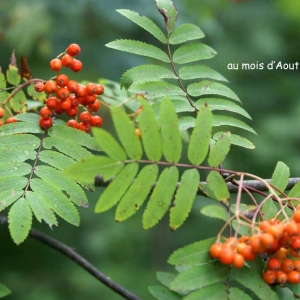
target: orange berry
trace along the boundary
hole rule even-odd
[[[68,98],[69,98],[70,94],[71,93],[67,90],[69,89],[63,88],[59,88],[56,93],[56,97],[62,100],[64,100]]]
[[[299,230],[298,225],[295,221],[290,221],[290,222],[286,224],[285,229],[286,232],[291,236],[297,235],[299,234]]]
[[[77,129],[78,128],[78,124],[76,120],[72,119],[70,119],[69,121],[68,119],[67,125],[68,127],[72,127]]]
[[[39,121],[39,123],[42,129],[46,130],[52,126],[52,119],[50,118],[43,118],[41,117]]]
[[[98,84],[96,86],[96,95],[100,95],[104,93],[104,87],[102,85]]]
[[[68,54],[72,56],[76,56],[80,54],[81,50],[80,46],[77,44],[73,43],[69,45],[67,49]]]
[[[238,268],[238,269],[243,267],[244,265],[244,258],[241,254],[237,253],[234,254],[233,266],[236,268]]]
[[[272,234],[275,239],[280,239],[282,237],[284,229],[284,227],[281,223],[280,225],[271,225],[267,230],[268,233]]]
[[[260,239],[260,235],[258,234],[254,235],[253,235],[250,240],[250,244],[252,248],[253,252],[258,253],[263,253],[265,252],[265,248],[261,243]]]
[[[215,258],[219,258],[220,254],[223,249],[223,245],[219,243],[216,243],[214,244],[210,247],[209,252],[211,257],[217,259]]]
[[[71,108],[71,100],[68,98],[64,100],[62,100],[59,102],[59,106],[62,111],[66,111]]]
[[[267,249],[271,248],[274,244],[275,240],[273,235],[269,233],[262,233],[260,237],[260,241],[262,245],[263,246]]]
[[[73,63],[71,67],[71,70],[75,72],[77,72],[81,71],[82,67],[82,62],[79,60],[74,59]]]
[[[276,281],[276,272],[272,270],[268,270],[263,273],[263,277],[264,281],[268,284],[274,284]]]
[[[294,271],[290,271],[287,275],[287,281],[292,284],[298,284],[300,281],[300,273],[298,271],[292,270]]]
[[[289,248],[289,253],[292,257],[299,258],[300,256],[300,250],[294,250],[293,248]]]
[[[294,263],[294,268],[295,270],[300,271],[300,260],[296,259],[292,262]]]
[[[287,257],[288,251],[286,248],[282,247],[275,252],[275,257],[280,260],[283,260]]]
[[[92,83],[88,83],[86,86],[86,91],[88,95],[92,95],[96,93],[96,84]]]
[[[292,260],[290,259],[284,259],[281,264],[281,270],[286,273],[290,272],[290,271],[294,270],[294,265]]]
[[[78,88],[78,83],[74,80],[70,80],[67,85],[67,90],[68,88],[69,92],[74,93],[76,93]]]
[[[300,223],[300,209],[298,209],[294,212],[293,217],[294,221],[298,223]],[[298,204],[297,208],[299,206]]]
[[[57,86],[56,82],[52,80],[48,80],[45,84],[44,90],[49,94],[55,93],[57,89]]]
[[[136,128],[135,131],[135,133],[140,140],[142,136],[141,133],[140,128]]]
[[[287,274],[286,273],[281,271],[277,271],[276,274],[276,282],[280,284],[285,284],[287,282],[288,278]]]
[[[68,76],[64,74],[61,74],[57,76],[56,79],[56,84],[60,87],[66,87],[68,85],[69,81],[69,80]]]
[[[234,260],[235,253],[231,246],[227,246],[225,245],[221,252],[219,256],[219,259],[222,264],[232,264]]]
[[[41,93],[39,92],[43,92],[45,87],[46,86],[42,83],[44,82],[37,82],[34,86],[35,91]]]
[[[57,98],[53,97],[49,97],[46,102],[46,106],[50,109],[54,109],[58,107],[59,103]]]
[[[87,133],[91,132],[90,131],[90,126],[86,123],[80,122],[78,125],[78,129]]]
[[[290,246],[293,250],[298,251],[300,250],[300,237],[298,237],[294,236],[293,238],[292,236],[291,244]]]
[[[96,127],[101,127],[103,123],[103,121],[101,117],[97,115],[93,116],[91,116],[91,118],[90,122],[91,126]]]
[[[265,231],[272,225],[268,222],[270,221],[265,221],[265,220],[261,222],[259,226],[259,227],[261,231]]]
[[[96,112],[100,109],[100,105],[99,101],[95,101],[94,103],[90,104],[89,104],[87,108],[88,108],[89,112]]]
[[[90,123],[91,119],[91,116],[89,112],[85,111],[81,113],[80,116],[80,121],[84,123]]]
[[[67,111],[66,109],[66,114],[70,117],[75,117],[77,115],[78,111],[78,107],[74,106],[76,107],[71,106]]]
[[[10,118],[7,118],[5,123],[7,124],[19,122],[13,117],[8,117]]]
[[[62,58],[61,60],[63,65],[68,68],[71,68],[72,67],[74,63],[74,59],[71,55],[67,54],[65,54]]]
[[[5,114],[5,112],[3,108],[0,108],[0,118],[3,118]]]
[[[281,263],[277,258],[273,257],[271,259],[270,257],[267,263],[267,266],[269,270],[272,270],[277,271],[281,269]]]
[[[40,111],[40,116],[45,119],[51,118],[52,116],[52,111],[46,106],[47,107],[43,107]]]
[[[246,260],[251,261],[255,259],[256,258],[256,254],[252,249],[251,245],[247,245],[244,247],[243,248],[240,253],[244,258]]]
[[[62,66],[62,61],[60,59],[56,58],[54,60],[53,58],[50,62],[50,67],[53,71],[57,72],[61,70]]]

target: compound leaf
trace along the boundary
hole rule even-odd
[[[213,167],[217,167],[223,162],[227,155],[230,149],[231,141],[231,136],[230,132],[227,132],[218,139],[216,143],[212,146],[210,152],[209,151],[208,162],[209,166]]]
[[[197,26],[193,24],[183,24],[175,29],[170,36],[169,43],[172,44],[178,44],[183,43],[187,41],[199,39],[203,38],[205,36],[201,29]]]
[[[184,66],[179,69],[179,77],[184,80],[190,80],[199,78],[202,79],[209,79],[228,82],[226,78],[224,77],[218,72],[209,67],[202,65],[192,65],[190,66]]]

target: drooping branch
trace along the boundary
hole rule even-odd
[[[35,229],[31,229],[28,235],[52,248],[60,252],[67,257],[75,262],[84,269],[88,272],[94,277],[116,293],[123,297],[124,299],[133,300],[141,300],[140,298],[130,292],[103,273],[90,263],[84,258],[68,246],[57,240]],[[6,216],[0,214],[0,224],[8,226],[8,221]]]

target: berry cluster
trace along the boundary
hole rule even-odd
[[[243,268],[245,261],[253,261],[259,255],[267,256],[267,262],[263,277],[264,281],[269,284],[283,284],[287,282],[294,284],[300,283],[300,203],[296,208],[291,220],[285,222],[274,219],[261,221],[257,229],[258,233],[251,236],[243,236],[239,238],[230,237],[223,243],[215,243],[211,246],[209,251],[212,258],[218,259],[223,264],[233,265],[236,268]]]
[[[46,106],[40,110],[40,126],[45,130],[49,128],[52,124],[52,118],[53,112],[58,115],[63,113],[72,118],[67,123],[68,126],[87,132],[90,132],[90,126],[102,127],[102,119],[99,115],[91,115],[100,109],[100,104],[95,96],[103,94],[104,90],[103,86],[99,84],[89,83],[86,86],[78,84],[75,80],[69,80],[69,77],[65,74],[57,74],[55,80],[49,80],[45,82],[37,82],[34,87],[37,92],[41,92],[45,91],[49,96],[46,102]],[[58,72],[61,70],[62,66],[69,68],[75,72],[79,72],[82,68],[82,62],[73,57],[80,54],[81,50],[78,44],[71,44],[63,54],[58,57],[51,60],[50,63],[50,67],[53,71]],[[77,121],[78,117],[79,108],[83,108],[83,110],[79,116],[79,122]]]

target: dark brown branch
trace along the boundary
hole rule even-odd
[[[68,246],[53,238],[35,229],[31,229],[28,235],[34,238],[52,248],[60,252],[67,257],[75,262],[84,269],[88,272],[99,281],[115,292],[121,296],[125,299],[132,300],[141,300],[140,298],[130,292],[120,285],[115,282],[95,267],[84,258]],[[0,214],[0,224],[8,226],[8,221],[6,216]]]

